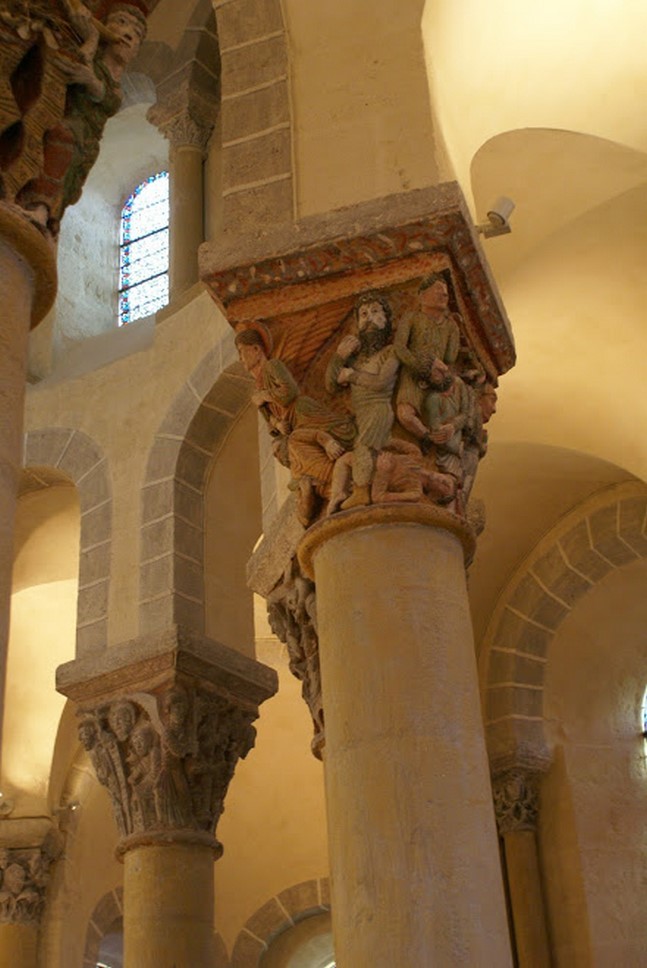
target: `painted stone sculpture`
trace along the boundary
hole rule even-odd
[[[120,82],[124,71],[138,53],[146,31],[146,7],[143,0],[106,1],[97,12],[98,19],[81,0],[56,0],[26,4],[21,0],[5,0],[0,5],[1,65],[4,73],[12,78],[11,88],[0,92],[0,155],[2,174],[1,194],[4,201],[19,207],[32,222],[55,237],[65,208],[79,200],[84,183],[98,155],[101,137],[107,120],[118,111],[122,98]]]
[[[351,331],[343,320],[335,342],[330,348],[318,399],[303,394],[285,363],[272,357],[271,335],[260,322],[239,328],[236,338],[240,358],[257,385],[251,398],[267,421],[274,443],[274,455],[292,471],[291,488],[299,492],[299,518],[306,527],[319,517],[373,504],[400,502],[432,502],[464,517],[479,460],[488,448],[484,425],[495,410],[496,391],[466,352],[461,353],[459,316],[449,311],[449,290],[445,276],[436,272],[418,284],[418,307],[395,318],[390,300],[383,292],[365,292],[355,301]],[[403,305],[396,292],[392,297],[393,304]]]

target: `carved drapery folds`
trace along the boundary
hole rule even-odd
[[[207,690],[178,681],[157,693],[132,695],[80,711],[79,736],[92,761],[97,778],[109,791],[119,832],[123,838],[138,835],[165,839],[172,833],[212,834],[223,809],[224,799],[238,759],[245,757],[254,744],[256,733],[252,723],[257,714]]]
[[[45,839],[41,847],[0,847],[0,923],[23,924],[37,925],[43,912],[45,901],[45,895],[52,863],[60,854],[60,840],[54,835]]]
[[[539,809],[539,783],[541,774],[532,770],[516,767],[493,777],[493,793],[496,821],[500,837],[512,832],[527,830],[534,832],[537,828]]]
[[[105,122],[118,111],[121,101],[120,82],[123,72],[137,54],[146,30],[146,14],[155,1],[129,0],[126,5],[115,5],[116,0],[101,4],[100,20],[92,16],[98,4],[79,0],[2,0],[0,7],[0,199],[45,232],[56,237],[65,207],[78,201],[85,181],[96,159]]]

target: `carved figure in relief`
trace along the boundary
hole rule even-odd
[[[128,833],[129,817],[128,805],[125,793],[125,780],[116,741],[108,732],[102,730],[94,717],[86,715],[80,722],[78,730],[80,742],[90,756],[98,781],[107,788],[113,805],[116,821],[121,834]],[[126,719],[123,726],[126,727]],[[124,733],[127,739],[128,733]]]
[[[432,371],[432,381],[423,403],[422,412],[423,422],[428,429],[429,438],[433,446],[436,465],[440,471],[453,476],[459,483],[463,480],[463,430],[472,416],[473,409],[471,396],[467,387],[461,379],[449,373],[439,379],[433,375],[438,368],[435,362]]]
[[[419,287],[419,309],[404,315],[398,326],[394,341],[395,352],[402,365],[396,397],[397,421],[419,441],[424,454],[432,448],[432,440],[422,414],[422,409],[432,376],[432,365],[438,373],[447,373],[457,360],[460,346],[458,318],[449,311],[449,294],[446,281],[440,273],[434,273],[422,281]]]
[[[360,297],[356,306],[358,335],[349,334],[341,341],[329,363],[326,374],[326,389],[332,394],[350,386],[352,411],[357,425],[357,434],[352,453],[352,469],[353,493],[340,503],[340,487],[333,485],[328,513],[332,513],[341,505],[342,510],[371,503],[370,487],[375,467],[376,457],[389,441],[394,421],[392,396],[400,363],[391,344],[392,324],[391,308],[386,298],[376,293],[368,293]]]
[[[142,830],[154,825],[159,818],[157,814],[155,792],[161,767],[160,745],[158,736],[150,723],[142,722],[133,731],[131,737],[131,750],[127,757],[129,767],[128,782],[132,789],[132,820],[134,830]]]
[[[160,717],[162,721],[161,756],[162,760],[155,788],[155,798],[157,815],[162,825],[174,827],[192,827],[193,814],[190,790],[184,761],[186,757],[196,752],[194,731],[192,730],[190,701],[186,690],[176,685],[164,693],[159,700]]]
[[[403,440],[393,438],[382,452],[377,457],[375,473],[371,488],[372,503],[407,502],[416,502],[424,497],[439,503],[446,503],[454,498],[456,487],[456,480],[450,475],[434,471],[429,465],[429,461],[421,456],[418,446]]]
[[[485,425],[496,411],[497,397],[496,389],[489,383],[482,381],[474,388],[470,388],[472,406],[471,411],[471,416],[464,430],[463,473],[463,499],[465,506],[469,498],[474,482],[479,461],[484,457],[487,451],[488,435]]]
[[[347,416],[334,413],[322,404],[301,392],[287,366],[280,360],[270,358],[271,338],[265,327],[255,326],[239,330],[235,339],[241,361],[256,382],[256,389],[252,396],[253,401],[267,421],[274,443],[273,450],[276,457],[291,470],[292,477],[291,488],[299,492],[298,512],[302,523],[307,526],[316,512],[318,499],[328,497],[334,462],[353,445],[355,434],[354,422]]]
[[[119,742],[125,742],[129,737],[135,725],[137,714],[135,707],[132,702],[125,700],[114,703],[109,710],[108,721],[110,728]]]
[[[42,174],[24,187],[16,198],[18,204],[56,235],[65,209],[79,200],[86,179],[98,155],[102,133],[108,119],[117,112],[122,100],[120,81],[124,71],[138,53],[146,31],[145,8],[136,1],[109,5],[104,25],[96,23],[86,6],[76,0],[65,0],[72,19],[84,41],[80,51],[83,62],[79,63],[61,52],[58,58],[58,65],[68,83],[65,113],[61,123],[45,133]]]
[[[319,659],[315,584],[301,574],[297,561],[294,557],[286,570],[281,581],[267,597],[268,617],[273,633],[287,646],[289,657],[289,667],[292,674],[302,682],[302,695],[310,710],[314,726],[313,751],[319,757],[324,735],[324,720]]]

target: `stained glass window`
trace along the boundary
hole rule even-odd
[[[643,736],[647,739],[647,688],[643,696],[641,714],[641,723],[643,732]]]
[[[163,171],[148,178],[138,186],[128,199],[122,210],[120,244],[119,325],[123,325],[155,313],[169,302],[168,266],[169,254],[169,172]]]

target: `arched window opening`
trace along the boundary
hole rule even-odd
[[[169,295],[168,267],[169,263],[169,176],[167,171],[162,171],[148,178],[137,186],[124,205],[121,217],[120,248],[119,325],[123,325],[154,314],[168,303]]]
[[[641,710],[641,716],[642,734],[645,740],[647,740],[647,687],[644,692],[642,701]]]

